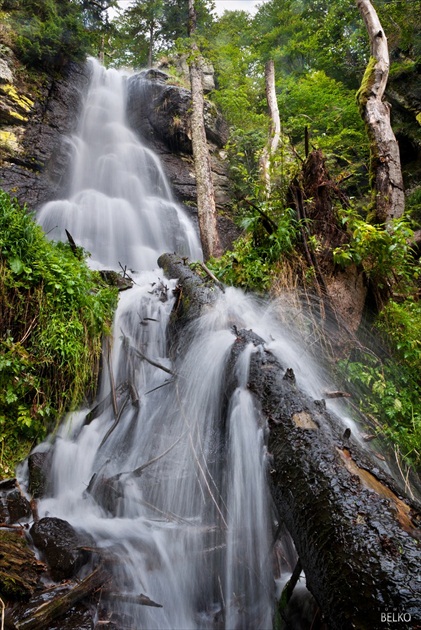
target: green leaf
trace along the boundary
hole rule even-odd
[[[10,267],[13,272],[17,275],[21,274],[24,269],[24,266],[22,262],[19,258],[12,258],[10,262]]]

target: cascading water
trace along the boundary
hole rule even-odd
[[[183,211],[173,200],[170,188],[158,159],[152,151],[142,145],[125,123],[125,106],[124,77],[115,70],[105,71],[92,61],[92,77],[77,135],[69,140],[73,155],[73,165],[69,196],[67,200],[53,201],[45,205],[39,215],[39,221],[46,233],[56,240],[66,240],[66,228],[78,244],[91,253],[93,264],[98,263],[101,267],[118,268],[118,263],[122,262],[136,270],[152,269],[156,266],[157,255],[165,251],[175,251],[197,258],[201,256],[200,245],[192,225]]]
[[[114,325],[114,341],[103,371],[98,400],[109,402],[70,415],[53,441],[52,492],[39,503],[39,516],[52,515],[69,521],[74,527],[91,535],[104,558],[112,558],[113,596],[107,602],[107,615],[112,615],[117,627],[142,629],[237,628],[269,629],[272,625],[274,589],[270,553],[272,521],[265,477],[264,428],[259,423],[252,397],[247,390],[248,360],[255,347],[246,348],[235,367],[235,385],[228,401],[226,390],[226,366],[235,337],[231,327],[234,320],[264,333],[265,310],[238,291],[228,290],[214,308],[196,323],[189,347],[173,366],[166,354],[166,329],[173,302],[174,282],[165,279],[159,269],[152,271],[161,252],[175,250],[197,260],[202,254],[192,223],[174,201],[157,157],[141,144],[125,124],[124,79],[115,71],[107,71],[92,61],[92,78],[77,136],[71,140],[74,162],[69,199],[47,203],[39,213],[39,222],[51,238],[66,240],[65,229],[91,254],[93,267],[118,269],[120,264],[134,270],[135,287],[121,295]],[[141,592],[163,607],[139,606],[134,600]]]
[[[300,345],[292,342],[290,330],[282,326],[273,306],[230,288],[189,329],[184,350],[173,362],[167,355],[167,327],[174,302],[175,281],[169,280],[155,267],[158,256],[165,251],[175,251],[196,260],[202,255],[193,223],[174,201],[157,157],[139,141],[125,123],[124,78],[116,71],[107,71],[92,60],[92,77],[78,133],[70,142],[73,152],[73,167],[68,199],[50,202],[39,212],[39,222],[51,238],[66,240],[66,229],[91,255],[94,268],[130,268],[135,286],[121,295],[115,319],[113,341],[104,348],[104,370],[95,406],[70,414],[52,441],[39,449],[51,448],[51,490],[38,504],[38,515],[60,517],[91,537],[99,556],[112,574],[112,581],[97,612],[98,620],[118,630],[241,630],[271,630],[275,592],[272,543],[275,521],[266,481],[268,461],[265,451],[265,427],[248,386],[250,356],[262,350],[249,343],[234,364],[232,351],[237,328],[251,329],[264,340],[267,349],[294,370],[300,389],[317,399],[327,384]],[[145,606],[141,594],[162,606]]]

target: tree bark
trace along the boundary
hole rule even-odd
[[[266,196],[269,197],[271,190],[270,160],[276,151],[278,147],[281,135],[281,126],[275,86],[275,75],[274,60],[269,60],[265,66],[265,77],[266,95],[270,119],[269,136],[267,144],[262,153],[260,160],[260,167],[261,175],[265,185]]]
[[[220,256],[222,252],[217,227],[216,210],[210,158],[205,129],[204,114],[204,98],[202,76],[203,60],[196,42],[192,39],[191,48],[190,77],[192,100],[191,127],[193,153],[195,168],[197,195],[197,203],[199,228],[204,258],[206,260],[212,256]],[[194,0],[189,0],[189,27],[190,35],[193,39],[196,29],[196,14]]]
[[[313,401],[297,387],[294,375],[287,365],[283,366],[264,346],[264,341],[252,332],[236,329],[236,338],[227,372],[227,383],[233,380],[235,360],[250,342],[261,349],[252,354],[248,385],[268,425],[268,450],[272,457],[270,475],[274,501],[281,519],[292,537],[305,574],[308,588],[316,599],[328,628],[335,630],[362,630],[393,627],[402,628],[416,627],[421,619],[419,574],[420,506],[405,495],[397,481],[381,470],[375,455],[368,455],[335,415],[327,411],[324,400]],[[180,314],[184,323],[199,315],[219,294],[218,288],[194,273],[186,262],[171,254],[165,254],[159,261],[169,275],[178,278],[179,290],[184,296],[182,307],[176,305],[173,315],[173,324]],[[403,623],[387,623],[393,618],[381,616],[401,613]]]
[[[369,0],[356,0],[357,6],[364,20],[370,41],[371,57],[366,69],[362,83],[357,95],[361,115],[365,123],[370,142],[370,167],[372,179],[372,187],[375,198],[376,219],[381,223],[389,224],[391,220],[402,216],[405,204],[403,184],[398,143],[392,129],[390,119],[390,105],[383,100],[389,72],[389,57],[387,39],[374,7]]]

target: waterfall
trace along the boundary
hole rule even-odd
[[[66,228],[78,244],[91,254],[92,264],[116,269],[120,263],[136,270],[155,268],[157,258],[163,251],[174,251],[198,259],[201,255],[199,242],[192,225],[182,208],[174,201],[170,188],[157,156],[141,143],[125,122],[125,79],[117,70],[105,70],[92,60],[92,78],[86,97],[77,135],[68,140],[73,158],[73,165],[68,199],[47,203],[39,214],[39,221],[48,235],[56,240],[66,241]]]
[[[266,630],[272,627],[274,597],[271,546],[274,525],[266,479],[265,429],[247,386],[249,358],[256,349],[251,345],[241,355],[231,375],[227,364],[235,338],[232,323],[252,327],[269,342],[269,328],[276,325],[267,307],[235,289],[228,289],[213,308],[195,323],[188,346],[174,362],[167,356],[167,326],[174,301],[175,281],[167,280],[155,264],[163,251],[176,251],[197,260],[202,254],[194,226],[173,197],[158,159],[125,124],[125,79],[115,70],[106,70],[92,60],[92,76],[77,135],[69,141],[74,157],[68,198],[45,204],[37,219],[51,239],[66,240],[66,229],[90,254],[93,268],[129,268],[136,285],[121,295],[114,323],[113,343],[104,351],[104,369],[95,406],[68,415],[52,442],[52,491],[38,503],[39,516],[61,517],[92,538],[113,574],[113,597],[104,600],[105,612],[119,628],[174,630],[252,628]],[[142,593],[163,607],[141,606],[133,600]],[[271,342],[285,344],[285,334]],[[227,379],[232,380],[231,392],[227,390]]]

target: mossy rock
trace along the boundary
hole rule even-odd
[[[25,538],[20,531],[0,531],[0,597],[6,602],[21,600],[28,600],[32,595],[39,582],[40,575],[45,569],[45,565],[37,560],[32,550],[29,548]]]

